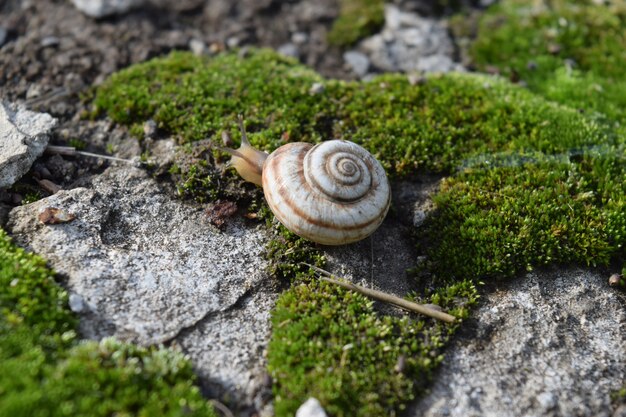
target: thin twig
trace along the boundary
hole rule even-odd
[[[422,304],[415,303],[399,297],[380,291],[366,288],[352,283],[345,280],[338,280],[336,276],[332,275],[331,273],[313,265],[302,263],[320,274],[319,279],[359,293],[368,297],[391,304],[392,304],[410,311],[418,313],[449,323],[454,323],[456,318],[450,314],[430,308]]]
[[[137,163],[136,161],[126,159],[118,158],[113,156],[98,154],[82,151],[80,151],[73,147],[65,146],[59,146],[49,145],[44,152],[49,153],[58,154],[68,156],[73,156],[78,155],[98,158],[120,162],[123,162],[133,164],[133,165]]]

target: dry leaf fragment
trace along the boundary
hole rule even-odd
[[[47,207],[44,211],[40,213],[38,217],[40,222],[44,224],[56,224],[68,222],[74,220],[76,216],[61,209],[54,207]]]
[[[217,201],[215,204],[207,208],[205,212],[210,223],[214,225],[219,228],[223,226],[226,218],[232,217],[236,213],[238,209],[236,203],[231,201]]]

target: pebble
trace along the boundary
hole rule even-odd
[[[323,83],[313,83],[309,90],[309,93],[313,95],[320,94],[324,92],[325,91],[325,87]]]
[[[144,134],[146,138],[152,138],[156,136],[157,130],[157,125],[155,121],[151,119],[150,119],[143,124],[143,128]]]
[[[101,18],[117,14],[122,14],[128,12],[130,9],[144,5],[147,1],[143,0],[71,0],[75,7],[83,13],[94,18]]]
[[[318,400],[312,397],[305,402],[300,406],[296,413],[296,417],[327,417],[327,414]]]
[[[69,297],[69,306],[72,311],[76,313],[80,313],[80,312],[84,311],[85,307],[84,298],[80,295],[75,293],[71,293]]]
[[[295,44],[290,42],[282,45],[278,47],[277,52],[285,56],[296,58],[298,58],[298,57],[300,53],[298,48]]]
[[[36,159],[41,156],[48,144],[50,132],[57,122],[53,117],[45,113],[36,113],[11,103],[0,101],[0,188],[9,187],[13,184],[29,170]]]
[[[303,32],[296,32],[292,34],[291,39],[292,42],[297,45],[301,45],[306,43],[307,42],[309,37],[307,33]]]
[[[364,53],[356,51],[349,51],[345,52],[343,56],[344,60],[356,75],[362,77],[366,75],[369,69],[370,65],[370,61],[368,57]]]
[[[200,56],[204,54],[207,50],[207,48],[206,44],[202,41],[194,38],[189,41],[189,48],[192,52],[195,55]]]

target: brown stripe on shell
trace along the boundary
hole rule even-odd
[[[379,216],[373,218],[369,221],[353,225],[340,225],[311,217],[304,212],[293,200],[290,194],[283,189],[280,193],[285,203],[294,213],[297,216],[303,220],[315,226],[333,230],[350,231],[362,229],[374,223],[379,222],[381,218],[386,211],[381,212]],[[279,155],[290,150],[280,148],[265,162],[270,164],[263,169],[275,170],[275,165],[279,164]],[[312,187],[307,183],[302,168],[296,172],[301,182],[303,187],[307,187],[309,190],[314,191]],[[303,166],[304,157],[308,149],[304,149],[298,153],[297,156],[300,162],[299,167]],[[339,209],[349,209],[350,207],[339,201],[334,201],[337,205]],[[279,218],[288,218],[285,213],[280,211],[275,205],[272,209],[280,214]],[[263,176],[263,188],[271,186],[266,183],[266,176]],[[333,203],[333,198],[327,200]],[[355,203],[363,199],[354,200]],[[389,206],[389,198],[386,205]],[[377,189],[378,183],[375,183]],[[319,194],[317,191],[315,194]]]

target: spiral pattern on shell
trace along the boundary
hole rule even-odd
[[[314,146],[304,143],[294,143],[283,146],[270,155],[264,163],[262,179],[264,194],[270,207],[280,222],[293,232],[312,241],[328,245],[339,245],[353,242],[363,239],[375,231],[382,222],[389,208],[390,200],[390,187],[383,168],[377,160],[363,148],[351,142],[340,140],[331,140]]]

